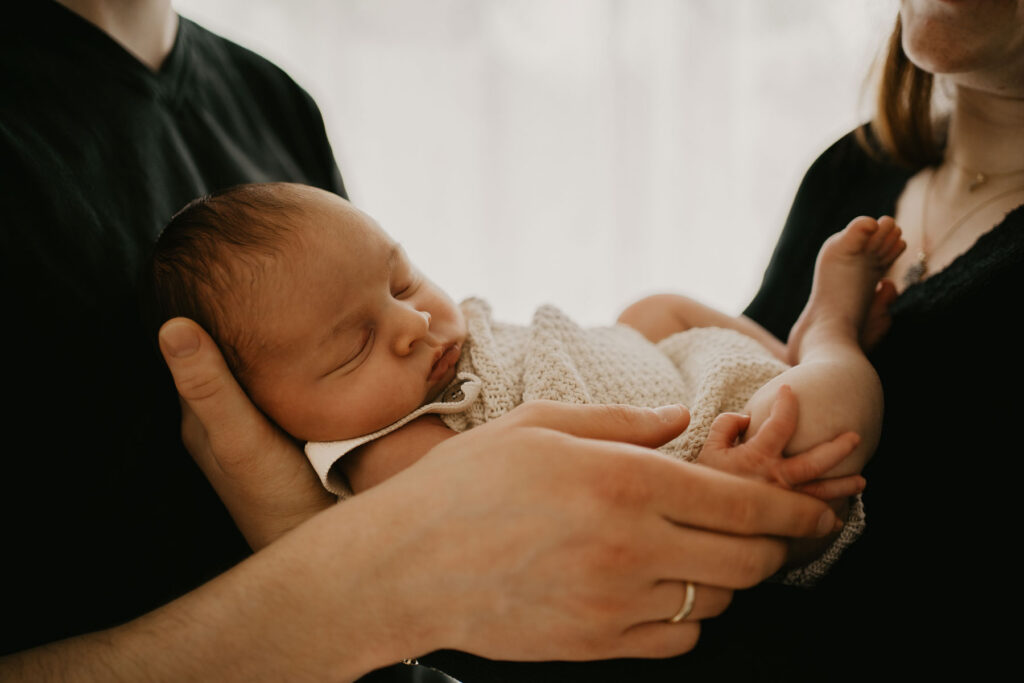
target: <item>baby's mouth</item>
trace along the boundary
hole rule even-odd
[[[461,355],[461,349],[460,344],[454,343],[444,349],[443,353],[439,357],[432,366],[428,381],[432,383],[438,382],[443,379],[450,369],[454,367]]]

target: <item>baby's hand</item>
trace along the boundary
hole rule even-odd
[[[782,386],[779,391],[768,418],[751,438],[744,442],[738,441],[750,422],[749,416],[732,413],[723,413],[716,418],[697,461],[702,464],[728,472],[772,483],[826,500],[846,498],[862,491],[865,485],[864,477],[856,475],[825,479],[821,478],[854,450],[861,439],[853,432],[844,433],[805,452],[784,458],[783,450],[797,428],[798,404],[789,386]]]

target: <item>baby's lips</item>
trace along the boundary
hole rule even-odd
[[[457,344],[453,344],[447,348],[434,364],[431,371],[428,381],[432,382],[436,382],[443,378],[446,373],[456,364],[461,354],[461,347]]]

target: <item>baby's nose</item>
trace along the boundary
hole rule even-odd
[[[415,343],[424,337],[429,333],[431,314],[426,311],[411,309],[403,318],[403,324],[395,339],[395,352],[400,355],[406,355],[411,351]]]

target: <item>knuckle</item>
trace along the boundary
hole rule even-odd
[[[760,516],[760,511],[758,506],[750,496],[740,496],[732,500],[728,510],[729,517],[733,531],[740,534],[752,534],[757,527]]]
[[[614,573],[618,574],[637,565],[637,554],[630,543],[624,540],[611,540],[597,546],[592,552],[590,560],[594,570],[602,574]],[[615,602],[614,600],[602,600],[601,603],[608,606]]]
[[[731,563],[732,575],[732,583],[735,588],[746,589],[758,583],[760,572],[758,571],[760,563],[754,559],[750,554],[743,553],[734,557]]]
[[[611,591],[598,592],[594,591],[581,591],[573,595],[565,596],[562,606],[567,614],[572,616],[572,620],[579,625],[572,632],[572,638],[587,647],[606,647],[622,629],[622,615],[631,607],[622,596],[613,595]]]
[[[646,644],[640,652],[621,652],[620,657],[638,656],[656,658],[667,658],[683,654],[693,650],[699,640],[700,628],[699,622],[693,621],[685,621],[667,628],[659,634],[656,640]]]
[[[177,388],[180,395],[188,401],[202,401],[215,395],[223,388],[223,379],[218,375],[215,374],[211,375],[201,375],[183,378],[177,381]]]
[[[779,547],[780,543],[764,539],[751,539],[749,546],[734,555],[731,565],[734,575],[734,587],[743,589],[751,587],[759,583],[772,574],[781,566],[783,550]]]
[[[728,608],[732,601],[734,593],[730,590],[721,589],[717,589],[711,597],[709,601],[711,604],[707,614],[712,617],[719,616]]]
[[[608,459],[595,475],[594,492],[598,505],[616,508],[634,508],[649,501],[652,495],[650,484],[632,466],[631,462],[614,459]]]
[[[589,660],[602,658],[603,653],[606,653],[614,640],[603,634],[588,634],[580,637],[577,646],[582,656],[578,658]]]
[[[581,544],[580,549],[576,554],[578,564],[575,568],[578,578],[578,585],[585,585],[598,579],[602,582],[607,581],[609,577],[622,576],[648,565],[651,558],[645,556],[628,529],[605,530]],[[603,606],[613,611],[627,609],[633,601],[625,602],[621,591],[606,591],[594,594],[598,597],[588,597],[587,600],[594,604]]]
[[[622,616],[632,605],[626,601],[622,595],[617,595],[610,592],[606,592],[599,595],[591,596],[580,609],[586,620],[600,634],[611,634],[615,630],[613,626],[620,621]]]
[[[650,408],[638,408],[622,404],[609,404],[602,406],[603,413],[602,418],[612,422],[614,426],[631,431],[647,427],[652,417],[656,417],[654,410]]]

